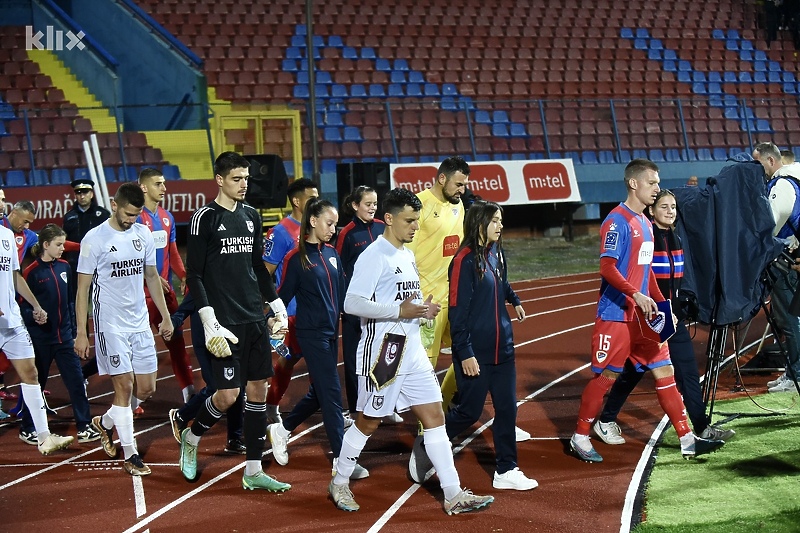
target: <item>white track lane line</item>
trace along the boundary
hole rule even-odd
[[[131,476],[132,478],[135,503],[136,516],[138,520],[147,513],[146,504],[142,479],[140,476]]]

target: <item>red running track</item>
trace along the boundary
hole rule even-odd
[[[527,475],[538,480],[540,487],[530,492],[498,491],[491,487],[494,459],[489,431],[492,412],[490,403],[474,433],[461,436],[456,445],[456,464],[463,484],[477,493],[495,495],[496,502],[481,512],[449,517],[442,510],[442,494],[435,479],[421,486],[408,481],[406,470],[416,425],[409,413],[404,424],[382,427],[370,440],[360,461],[371,473],[370,478],[350,483],[361,510],[355,513],[339,512],[327,498],[331,458],[319,414],[299,429],[290,443],[290,464],[283,468],[272,461],[269,449],[263,460],[265,471],[294,486],[284,495],[246,491],[240,487],[244,457],[224,455],[225,428],[215,428],[201,441],[198,482],[186,483],[177,466],[179,452],[167,421],[167,413],[181,398],[165,352],[160,353],[158,393],[144,404],[146,414],[134,421],[139,449],[154,474],[144,478],[132,478],[121,469],[121,460],[108,460],[98,443],[79,445],[46,458],[17,438],[19,421],[0,423],[0,531],[183,531],[200,527],[205,531],[336,532],[522,532],[620,531],[626,494],[646,444],[662,416],[649,378],[634,392],[619,419],[628,443],[622,446],[595,445],[606,461],[587,465],[566,453],[567,441],[574,428],[581,391],[590,377],[588,353],[599,279],[596,273],[514,283],[529,318],[514,325],[518,379],[518,426],[532,433],[533,440],[518,445],[519,466]],[[75,428],[65,391],[58,377],[50,380],[50,406],[58,409],[59,418],[50,420],[54,431],[74,435]],[[93,415],[104,413],[111,401],[110,382],[106,377],[93,377],[88,387]],[[286,412],[306,391],[305,365],[300,363],[281,409]],[[704,366],[706,330],[698,327],[695,347]],[[441,356],[439,370],[446,368],[450,358]],[[759,377],[751,385],[767,380]]]

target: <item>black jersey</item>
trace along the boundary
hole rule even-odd
[[[277,295],[273,281],[262,260],[263,244],[262,223],[260,214],[250,206],[237,202],[232,212],[213,201],[195,212],[191,218],[187,246],[187,283],[199,309],[209,305],[213,307],[218,321],[223,325],[247,324],[264,320],[264,302],[270,302],[276,299]]]

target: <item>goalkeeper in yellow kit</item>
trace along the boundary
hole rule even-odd
[[[442,346],[442,341],[449,324],[448,319],[449,288],[448,269],[463,237],[463,223],[465,209],[460,196],[464,195],[471,167],[458,155],[446,159],[440,164],[432,187],[416,194],[423,204],[419,221],[419,228],[413,241],[405,246],[414,252],[417,268],[419,272],[422,294],[433,294],[433,301],[441,305],[441,309],[434,323],[432,344],[426,347],[429,360],[435,369]],[[442,382],[443,408],[446,412],[451,401],[457,390],[454,371],[451,364]],[[517,427],[516,432],[516,441],[528,440],[531,435]],[[430,342],[430,332],[422,329],[423,342]]]

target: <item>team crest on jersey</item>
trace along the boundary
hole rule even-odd
[[[232,367],[228,367],[224,368],[224,375],[225,379],[229,380],[229,381],[233,379],[234,375],[234,368]]]
[[[373,398],[372,404],[374,409],[379,411],[382,407],[384,403],[384,396],[377,396],[376,394]]]
[[[120,366],[120,356],[118,355],[113,355],[109,356],[109,361],[112,367],[116,368]]]
[[[24,242],[24,237],[22,236],[16,236],[15,239],[17,246],[22,246]]]
[[[249,220],[245,222],[248,229],[251,233],[254,231],[254,225],[252,221]]]
[[[338,270],[338,268],[337,261],[335,257],[330,257],[329,260],[330,263],[333,267],[334,268]]]
[[[142,244],[140,239],[132,239],[132,243],[134,247],[137,252],[142,250]]]
[[[636,238],[640,237],[640,233],[639,233],[638,229],[634,229],[633,233],[633,237],[637,237]]]
[[[8,240],[2,240],[3,246],[6,251],[10,251],[10,244]]]
[[[163,225],[165,226],[169,226],[170,224],[170,222],[168,218],[167,217],[163,217],[162,220]]]
[[[96,217],[100,217],[102,215],[102,211],[98,210],[94,212]]]
[[[609,231],[606,235],[604,245],[604,250],[616,250],[619,238],[618,232],[614,231]]]
[[[269,238],[264,241],[264,247],[263,256],[266,257],[270,255],[272,251],[274,243],[271,236]]]
[[[60,275],[61,279],[65,282],[63,283],[68,283],[67,274],[66,272],[61,272]]]
[[[603,363],[607,357],[608,356],[607,352],[603,351],[597,351],[595,356],[598,363]]]
[[[459,210],[456,206],[455,208],[452,208],[452,214],[455,216],[457,216],[459,212]]]

